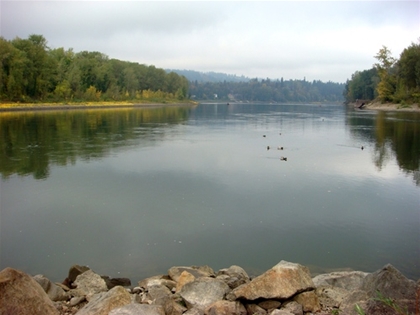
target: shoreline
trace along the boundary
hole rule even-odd
[[[368,103],[361,108],[357,108],[356,103],[349,103],[354,106],[355,109],[364,110],[369,110],[386,111],[407,112],[420,112],[420,109],[419,104],[401,105],[402,104],[388,103],[370,102],[372,103]]]
[[[390,306],[395,310],[404,309],[408,312],[400,314],[418,314],[417,295],[420,289],[420,280],[416,281],[408,279],[394,266],[387,264],[374,272],[350,271],[334,272],[312,276],[307,266],[283,260],[258,276],[252,277],[241,267],[236,265],[216,270],[207,265],[197,266],[173,266],[164,274],[154,275],[133,283],[127,278],[113,278],[99,274],[86,265],[72,265],[64,282],[53,282],[42,274],[31,275],[20,270],[8,267],[0,271],[0,314],[11,314],[60,315],[121,314],[168,315],[210,315],[240,314],[245,315],[290,315],[297,314],[308,315],[353,314],[356,306],[372,315],[394,314],[394,312],[384,312],[386,306]],[[392,305],[386,302],[390,300],[394,301]],[[31,312],[37,309],[41,312]]]
[[[154,108],[158,107],[181,106],[196,106],[199,104],[195,102],[175,103],[114,103],[98,102],[92,104],[88,103],[74,104],[65,104],[51,103],[37,104],[33,103],[23,104],[0,104],[0,112],[17,111],[35,111],[58,110],[66,110],[89,109],[108,109],[123,108]]]

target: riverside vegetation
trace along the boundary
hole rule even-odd
[[[375,272],[345,271],[328,273],[311,277],[309,269],[302,265],[285,261],[282,261],[256,278],[250,278],[244,269],[235,265],[215,272],[210,266],[176,266],[169,269],[167,275],[157,275],[141,280],[133,287],[129,278],[111,278],[107,276],[101,276],[88,267],[75,265],[70,268],[67,278],[61,283],[53,283],[43,275],[31,276],[21,271],[11,268],[7,268],[0,272],[0,314],[30,315],[68,315],[72,314],[83,315],[135,315],[225,315],[229,314],[248,315],[279,315],[376,314],[380,315],[403,314],[419,314],[420,280],[416,282],[408,279],[390,264]]]
[[[64,48],[50,49],[45,38],[41,35],[32,34],[26,39],[16,38],[10,41],[0,37],[0,60],[2,61],[0,69],[0,98],[1,102],[40,103],[52,102],[67,103],[90,102],[156,102],[181,101],[187,99],[188,87],[188,82],[186,78],[173,72],[168,73],[163,69],[136,63],[111,59],[103,53],[83,51],[76,53],[71,49],[65,50]]]
[[[361,100],[370,101],[377,100],[382,103],[391,103],[398,104],[402,107],[409,107],[410,104],[420,104],[420,38],[417,43],[412,43],[409,47],[405,48],[398,59],[394,58],[390,50],[384,45],[374,57],[379,61],[370,70],[358,71],[353,74],[350,80],[347,81],[345,88],[344,95],[346,102],[353,103],[357,100]]]

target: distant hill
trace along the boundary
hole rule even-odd
[[[186,77],[189,81],[196,82],[194,81],[201,82],[225,82],[223,81],[230,82],[249,82],[251,78],[247,78],[247,77],[215,72],[200,72],[192,70],[184,70],[166,69],[167,72],[174,72],[178,74],[178,75],[182,75]]]

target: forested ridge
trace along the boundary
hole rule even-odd
[[[331,82],[314,81],[310,82],[305,80],[282,80],[259,79],[255,78],[247,82],[202,82],[194,81],[190,82],[190,96],[197,99],[219,99],[237,101],[276,102],[280,103],[295,102],[343,102],[343,94],[344,84]]]
[[[103,53],[83,51],[76,53],[71,49],[58,48],[50,49],[45,38],[41,35],[31,35],[26,39],[16,38],[12,40],[7,40],[0,36],[0,101],[5,102],[69,102],[92,101],[158,101],[185,100],[188,96],[188,79],[173,72],[168,73],[163,69],[132,62],[111,59]]]
[[[381,48],[375,57],[378,62],[370,69],[356,72],[352,75],[351,79],[346,82],[344,93],[345,100],[350,103],[358,100],[378,100],[383,103],[391,102],[404,105],[407,104],[420,103],[420,38],[418,43],[412,43],[409,47],[405,48],[398,59],[393,58],[390,50],[385,45]]]

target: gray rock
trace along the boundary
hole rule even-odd
[[[43,275],[36,275],[33,277],[36,282],[41,285],[41,286],[47,294],[52,301],[63,301],[68,300],[69,297],[67,293],[59,286],[53,283],[47,278]]]
[[[77,312],[77,315],[108,315],[110,311],[116,308],[124,306],[131,303],[131,297],[129,293],[124,288],[120,286],[116,286],[107,292],[100,293],[93,296],[87,305],[86,305]]]
[[[53,303],[44,290],[32,277],[21,271],[10,268],[5,268],[0,273],[0,315],[6,315],[10,314],[17,315],[58,315],[58,312]]]
[[[159,305],[152,305],[140,304],[132,303],[124,306],[120,307],[114,309],[109,312],[109,315],[165,315],[165,313],[163,307]]]
[[[248,275],[244,269],[238,266],[234,265],[228,268],[219,270],[216,277],[226,282],[231,289],[233,289],[243,284],[247,283],[251,280],[250,279]]]
[[[76,280],[77,276],[78,276],[88,270],[90,270],[90,268],[86,266],[74,265],[70,267],[67,278],[70,283],[70,285]]]
[[[222,300],[229,291],[230,290],[227,284],[220,280],[211,278],[200,278],[184,285],[179,294],[182,297],[186,304],[188,309],[195,308],[204,309],[213,303],[219,300]]]
[[[78,276],[74,282],[76,288],[69,291],[74,296],[86,296],[87,300],[92,296],[97,293],[109,291],[105,282],[101,277],[101,276],[95,273],[89,269],[83,273]]]
[[[291,302],[287,302],[282,305],[281,310],[283,310],[295,315],[303,315],[303,310],[302,305],[301,305],[295,301],[289,301]]]
[[[152,302],[152,304],[159,305],[165,305],[165,304],[170,298],[171,297],[172,293],[166,286],[162,285],[153,285],[155,286],[150,286],[148,289],[148,297]]]
[[[383,296],[393,299],[398,300],[402,299],[411,300],[416,300],[416,290],[417,286],[415,281],[406,278],[403,274],[390,264],[388,264],[379,270],[366,276],[363,283],[362,290],[366,291],[370,297],[376,297],[378,291],[380,291]]]
[[[298,293],[313,289],[315,287],[310,275],[309,269],[301,265],[284,261],[282,261],[275,266],[261,275],[255,278],[248,283],[242,285],[233,290],[229,296],[229,300],[243,298],[249,300],[255,300],[260,298],[269,299],[287,299]]]
[[[151,277],[142,280],[138,282],[138,286],[146,289],[147,288],[151,286],[159,285],[163,285],[167,287],[171,290],[175,288],[177,284],[175,281],[171,280],[168,276],[162,275],[159,275]]]
[[[320,287],[322,286],[326,287],[331,286],[335,287],[342,288],[349,291],[360,290],[363,284],[363,282],[368,273],[363,272],[359,271],[345,271],[341,272],[334,272],[327,274],[322,274],[317,276],[312,279],[316,287]]]
[[[349,291],[342,288],[337,287],[337,288],[330,286],[324,286],[322,287],[318,287],[315,291],[315,292],[318,297],[318,299],[322,308],[339,308],[345,298],[349,295]]]
[[[207,315],[247,315],[247,311],[245,307],[241,303],[237,301],[233,301],[219,300],[210,305],[205,311],[204,314]]]
[[[164,306],[165,314],[177,315],[181,315],[187,311],[187,308],[182,304],[182,299],[180,296],[179,298],[174,295],[168,300],[166,302]]]
[[[215,275],[214,270],[207,266],[193,266],[189,267],[181,266],[177,266],[170,268],[168,271],[169,277],[177,283],[180,276],[183,271],[186,271],[193,275],[195,278],[206,277],[214,277]]]

